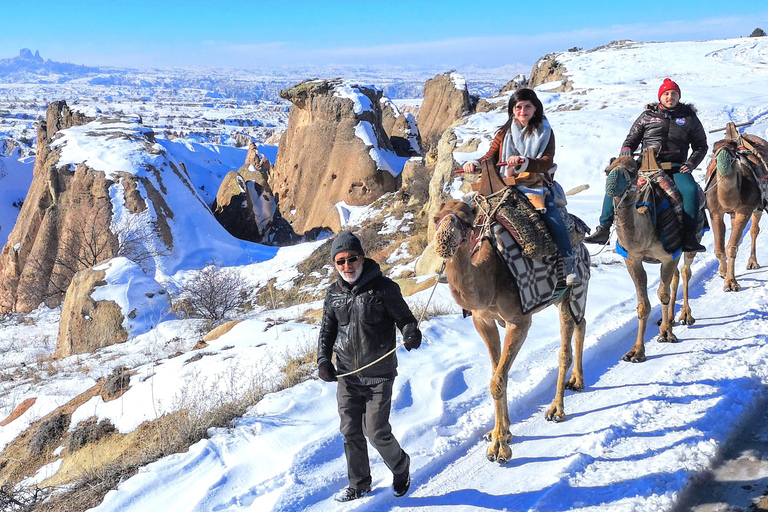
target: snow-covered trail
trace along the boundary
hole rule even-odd
[[[416,471],[412,492],[402,500],[393,500],[387,488],[380,491],[353,510],[668,510],[693,474],[710,466],[720,447],[738,425],[738,419],[756,403],[766,384],[768,355],[768,268],[738,272],[744,288],[739,294],[724,293],[713,256],[697,271],[691,291],[692,307],[697,320],[695,326],[675,328],[682,343],[662,344],[652,341],[647,344],[648,361],[639,365],[618,361],[634,340],[637,322],[633,317],[616,329],[604,330],[585,352],[586,391],[566,396],[567,421],[559,424],[545,421],[543,413],[552,397],[557,374],[551,371],[534,393],[510,401],[513,439],[513,459],[503,467],[485,460],[485,442],[480,439],[454,461],[440,460]],[[746,268],[748,240],[738,258],[737,269]],[[307,510],[320,510],[331,505],[326,502]],[[655,306],[652,318],[660,317],[659,305]],[[757,251],[765,261],[768,251]]]
[[[691,295],[696,325],[675,327],[679,344],[659,344],[650,338],[658,332],[654,324],[648,328],[647,362],[633,365],[619,360],[633,343],[637,326],[634,290],[623,265],[611,265],[615,254],[600,254],[605,263],[593,269],[584,364],[587,388],[582,393],[566,393],[566,422],[548,423],[543,416],[553,396],[557,373],[558,330],[555,307],[536,315],[531,334],[510,372],[509,398],[513,440],[513,459],[504,466],[486,461],[483,435],[493,424],[493,408],[488,391],[490,367],[487,353],[470,320],[454,316],[436,318],[424,324],[427,341],[420,351],[400,354],[400,375],[396,381],[392,420],[395,434],[412,457],[413,489],[404,499],[391,496],[391,476],[376,453],[371,451],[374,493],[354,503],[337,504],[332,495],[346,485],[344,456],[335,407],[335,385],[312,381],[269,396],[231,430],[220,430],[185,453],[170,456],[147,467],[110,494],[95,511],[148,510],[173,504],[171,510],[263,511],[506,510],[667,511],[694,474],[711,466],[724,442],[739,428],[739,419],[756,404],[768,379],[768,268],[745,272],[749,241],[745,240],[736,262],[742,292],[724,293],[712,252],[700,256],[694,264]],[[658,266],[648,265],[650,291],[656,291]],[[768,262],[768,249],[758,246],[758,261]],[[652,297],[654,319],[660,316],[658,300]],[[704,241],[711,248],[711,232]]]

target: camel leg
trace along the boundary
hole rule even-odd
[[[505,441],[508,451],[507,460],[512,455],[507,444],[512,440],[509,431],[509,421],[505,381],[503,389],[498,387],[498,383],[495,379],[501,356],[501,343],[497,326],[493,318],[485,318],[473,311],[473,321],[476,329],[480,334],[486,344],[491,361],[492,378],[491,383],[491,396],[494,401],[495,415],[495,423],[492,430],[485,434],[484,438],[491,443],[487,452],[488,460],[497,461],[500,445]]]
[[[726,276],[725,236],[725,230],[724,213],[716,213],[711,211],[712,225],[714,240],[714,253],[719,262],[719,266],[718,270],[720,277],[725,278]]]
[[[691,275],[691,266],[695,257],[695,253],[684,253],[684,261],[682,269],[683,283],[683,304],[679,318],[679,322],[684,325],[692,325],[695,323],[695,319],[692,315],[691,309],[689,303],[689,286]]]
[[[674,304],[670,304],[670,293],[671,283],[676,273],[678,273],[678,259],[670,262],[661,263],[661,270],[660,283],[658,291],[658,296],[662,305],[662,319],[658,341],[661,342],[676,342],[678,341],[672,331],[672,327],[674,316]]]
[[[680,272],[676,266],[674,273],[672,277],[672,281],[670,287],[670,291],[671,295],[670,300],[667,306],[668,310],[667,314],[670,321],[673,326],[675,325],[674,315],[675,304],[676,306],[677,295],[679,290],[680,276]],[[660,326],[663,321],[659,320],[658,325]]]
[[[726,249],[726,260],[727,264],[724,288],[725,291],[739,291],[741,287],[735,279],[735,261],[738,250],[738,246],[743,234],[745,228],[750,216],[742,213],[737,213],[732,217],[731,234]]]
[[[747,270],[759,269],[760,266],[756,258],[756,240],[760,230],[759,224],[762,214],[762,210],[755,210],[753,213],[751,218],[752,222],[750,230],[751,238],[751,248],[750,257],[747,266]]]
[[[646,360],[644,342],[644,336],[650,311],[650,304],[647,293],[647,276],[641,260],[627,258],[625,261],[628,271],[636,287],[637,300],[638,328],[637,339],[631,350],[626,353],[622,359],[629,362],[642,362]]]
[[[491,442],[486,454],[489,461],[497,461],[502,464],[510,460],[512,453],[509,443],[511,442],[511,435],[509,431],[510,424],[507,399],[507,387],[509,370],[521,347],[526,337],[531,324],[531,314],[515,319],[515,321],[507,320],[507,324],[503,348],[490,383],[491,395],[495,402],[496,420],[494,429],[491,433]]]
[[[544,415],[547,420],[561,421],[565,420],[564,403],[564,393],[566,386],[566,380],[568,371],[573,361],[572,345],[571,341],[574,333],[575,323],[570,313],[566,299],[562,300],[559,305],[561,341],[561,347],[559,355],[559,369],[557,386],[555,396],[549,409]],[[583,386],[583,376],[581,376],[582,388]]]
[[[575,391],[581,391],[585,388],[583,368],[583,352],[586,330],[586,320],[582,319],[581,323],[576,324],[574,332],[575,348],[573,366],[570,379],[566,385],[566,388]]]

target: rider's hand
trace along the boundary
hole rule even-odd
[[[619,155],[622,156],[632,156],[632,151],[629,147],[625,147],[623,148],[622,148]]]
[[[688,174],[692,172],[693,169],[692,168],[689,163],[682,164],[679,170],[680,173]]]
[[[463,166],[463,171],[466,173],[475,173],[477,168],[477,163],[474,161],[468,161],[470,162],[466,162]]]
[[[506,164],[509,167],[517,167],[523,163],[525,162],[525,158],[517,155],[512,155],[514,156],[511,156],[507,159]]]

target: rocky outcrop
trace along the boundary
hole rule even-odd
[[[470,98],[465,79],[460,75],[454,72],[448,72],[434,77],[426,82],[424,88],[423,101],[417,119],[423,146],[427,151],[435,147],[446,129],[457,120],[472,111]]]
[[[420,137],[415,117],[411,113],[403,112],[388,98],[382,97],[380,101],[382,110],[382,125],[396,153],[400,156],[414,156],[420,154],[421,150],[421,146]]]
[[[103,347],[126,341],[129,333],[122,327],[123,317],[119,305],[113,301],[96,301],[90,298],[96,287],[106,285],[104,270],[85,269],[77,273],[72,280],[62,308],[57,347],[55,357],[59,358],[81,353],[87,353]]]
[[[268,177],[272,166],[267,158],[259,154],[256,144],[251,143],[244,166],[237,171],[228,172],[220,186],[212,208],[215,217],[229,233],[240,239],[256,242],[267,242],[276,211],[276,202],[268,183]]]
[[[340,220],[334,205],[340,202],[357,206],[370,204],[383,194],[397,189],[399,175],[406,159],[397,156],[382,126],[382,115],[379,101],[382,95],[380,90],[336,80],[310,80],[280,92],[281,97],[292,102],[287,129],[281,139],[275,166],[268,182],[277,200],[280,214],[292,225],[295,232],[301,235],[314,229],[329,228],[335,231],[340,230]]]
[[[17,220],[0,255],[0,312],[15,311],[27,313],[44,302],[51,306],[60,304],[75,273],[117,256],[125,256],[151,272],[160,269],[168,276],[197,264],[201,259],[218,260],[224,263],[243,256],[243,243],[229,235],[216,221],[195,187],[183,163],[174,155],[183,154],[181,145],[164,139],[158,143],[152,131],[134,118],[89,118],[71,109],[63,101],[51,104],[38,130],[38,150],[33,179]],[[196,165],[194,173],[202,173],[201,166]],[[196,154],[195,159],[204,160],[204,155]],[[171,252],[174,258],[163,258]]]
[[[100,247],[105,258],[113,256],[118,243],[109,230],[99,229],[110,222],[109,184],[104,176],[93,173],[84,165],[72,170],[69,165],[59,166],[59,151],[51,147],[51,141],[59,130],[88,123],[89,119],[69,109],[64,101],[52,103],[47,110],[46,120],[39,124],[37,138],[37,158],[35,163],[33,180],[16,222],[0,255],[0,312],[16,311],[29,312],[45,300],[51,305],[59,304],[74,272],[69,267],[83,256],[79,239],[86,232],[89,224],[97,228],[91,231],[90,239],[94,247]]]
[[[168,295],[163,287],[143,271],[139,265],[126,258],[118,257],[98,266],[79,271],[72,280],[62,307],[56,353],[56,357],[65,357],[74,354],[91,352],[99,348],[123,342],[129,338],[147,332],[170,314],[171,305]]]
[[[533,66],[528,83],[528,87],[533,88],[546,83],[551,83],[553,87],[546,90],[549,92],[568,92],[573,89],[572,84],[566,73],[566,68],[556,59],[557,54],[552,53],[541,57]]]

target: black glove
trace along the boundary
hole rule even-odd
[[[632,151],[629,147],[623,147],[620,152],[620,156],[629,156],[631,157],[633,152]]]
[[[403,336],[404,344],[405,348],[409,351],[412,349],[417,349],[421,346],[422,334],[415,324],[408,324],[403,330]]]
[[[318,375],[320,379],[326,382],[337,382],[336,371],[332,363],[328,361],[322,361],[318,366]]]

